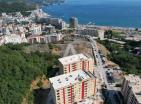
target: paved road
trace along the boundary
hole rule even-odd
[[[109,84],[108,82],[106,73],[107,69],[103,67],[105,66],[102,61],[102,59],[100,55],[98,47],[95,40],[94,41],[93,37],[89,36],[86,35],[85,38],[87,38],[91,43],[93,49],[93,53],[95,57],[97,66],[98,71],[97,69],[98,73],[99,72],[103,85],[104,83],[107,87],[108,93],[108,98],[111,103],[112,104],[120,104],[122,103],[118,103],[114,96],[116,93],[118,97],[118,95],[114,89],[114,87],[110,85]]]

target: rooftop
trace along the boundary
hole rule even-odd
[[[127,76],[125,76],[125,79],[129,81],[131,86],[134,85],[141,85],[141,77],[136,75],[131,74]]]
[[[78,70],[67,74],[60,75],[55,77],[53,77],[49,79],[54,89],[58,89],[62,88],[66,86],[69,86],[70,84],[74,84],[78,82],[81,82],[82,80],[86,80],[92,77],[85,72],[81,70]]]
[[[141,104],[141,83],[140,85],[136,85],[132,86],[132,90],[134,94],[135,95],[137,100],[139,103],[140,104]]]
[[[134,75],[130,74],[130,75],[125,77],[125,79],[129,81],[129,86],[133,87],[132,88],[132,90],[134,94],[135,95],[138,102],[141,103],[141,77],[139,76]]]
[[[75,55],[69,56],[61,58],[59,58],[59,61],[64,65],[72,64],[73,63],[78,62],[82,60],[87,60],[88,58],[83,54],[77,54]]]

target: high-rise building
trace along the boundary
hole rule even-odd
[[[70,23],[70,28],[77,28],[78,26],[78,19],[74,17],[71,17],[69,21]]]
[[[98,36],[100,40],[104,40],[104,36],[105,32],[104,30],[97,30],[98,32]]]
[[[131,75],[127,75],[129,76],[125,76],[124,80],[122,86],[123,84],[121,91],[122,94],[124,99],[124,103],[127,104],[141,104],[141,78],[139,76]]]
[[[49,79],[51,83],[51,86],[50,97],[53,97],[51,101],[52,101],[51,104],[75,104],[73,103],[81,101],[91,96],[95,95],[96,91],[97,91],[96,88],[96,79],[94,75],[92,73],[83,71],[82,70],[79,70],[69,73],[57,76]]]
[[[60,65],[60,74],[62,74],[69,73],[73,71],[80,70],[90,71],[92,74],[94,70],[94,59],[90,58],[92,57],[86,56],[83,54],[77,54],[75,55],[64,57],[59,59]]]

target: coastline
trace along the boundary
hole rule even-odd
[[[91,25],[92,24],[86,23],[84,24],[79,22],[79,26],[88,26],[100,28],[104,28],[115,29],[130,30],[135,30],[136,28],[141,29],[141,26],[140,28],[138,27],[132,27],[128,26],[130,27],[118,26],[104,25],[99,25],[95,24]],[[47,13],[49,17],[55,18],[59,18],[65,21],[67,25],[68,24],[70,24],[62,18],[54,16],[50,14],[45,11],[44,11],[43,7],[47,7],[45,6],[43,6],[39,9],[41,9],[46,13]],[[70,18],[72,17],[68,17],[68,19]],[[77,18],[77,17],[76,16],[76,18]]]
[[[52,17],[61,18],[67,22],[68,22],[69,18],[74,16],[78,18],[80,24],[86,24],[90,22],[96,23],[96,25],[105,26],[116,27],[133,28],[141,28],[141,24],[140,20],[141,16],[141,7],[139,6],[135,6],[133,3],[133,6],[129,5],[130,6],[126,5],[125,6],[118,4],[116,6],[112,5],[102,4],[97,4],[83,5],[78,5],[80,4],[75,5],[70,3],[71,4],[67,4],[66,3],[59,5],[55,4],[55,5],[44,6],[43,9],[45,12],[49,13]]]

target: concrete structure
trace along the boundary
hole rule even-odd
[[[122,87],[121,92],[124,98],[125,104],[141,104],[141,77],[133,75],[127,75],[129,76],[125,76],[125,78],[123,82],[123,86]]]
[[[70,21],[70,28],[77,28],[78,26],[78,19],[74,17],[71,17],[69,23]]]
[[[86,72],[81,70],[77,70],[77,71],[69,73],[54,77],[49,79],[51,83],[52,87],[51,85],[50,98],[52,95],[53,99],[52,99],[50,104],[73,104],[77,102],[81,101],[87,98],[87,97],[94,96],[96,93],[96,79],[90,72]]]
[[[75,71],[79,69],[80,70],[90,71],[92,74],[94,70],[94,60],[90,57],[86,56],[82,54],[77,54],[75,55],[64,57],[59,59],[60,65],[60,73],[62,74],[67,73],[71,73],[69,72]]]
[[[45,37],[44,36],[36,35],[29,35],[31,36],[27,37],[28,43],[32,44],[37,43],[45,43]]]
[[[44,36],[38,35],[31,35],[28,37],[27,38],[27,39],[30,44],[37,43],[48,43],[60,41],[62,39],[63,35],[59,33],[60,34],[54,33],[53,34],[43,35]]]

